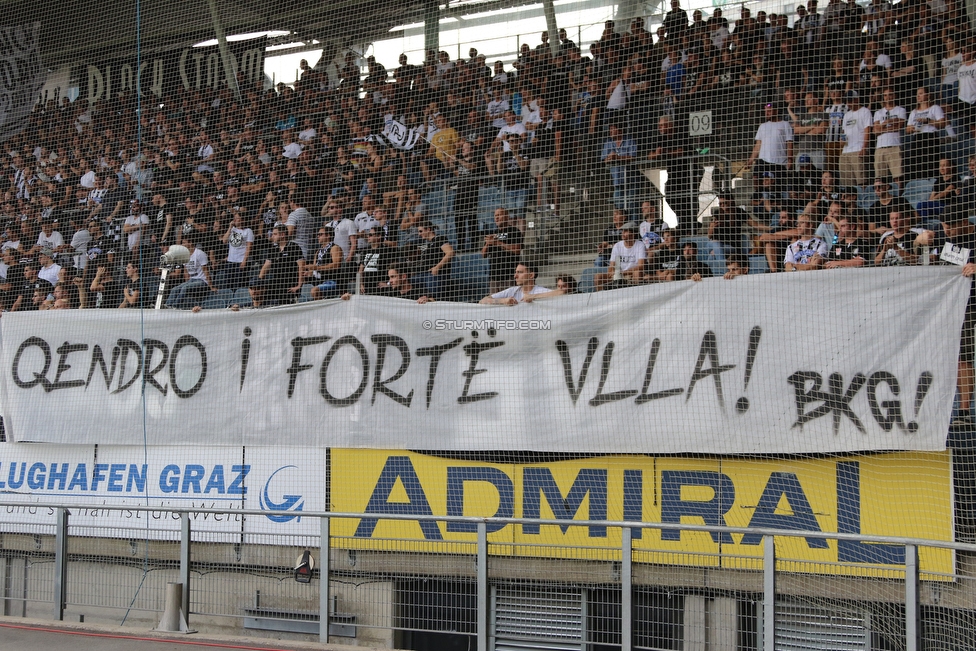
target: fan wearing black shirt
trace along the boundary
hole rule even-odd
[[[424,304],[434,300],[424,295],[422,291],[411,284],[410,277],[400,265],[391,265],[387,272],[388,282],[388,286],[378,294],[387,297],[404,299]],[[348,300],[352,297],[350,293],[345,293],[340,297],[344,300]]]
[[[396,250],[383,245],[383,232],[381,227],[377,226],[368,229],[367,234],[368,247],[360,251],[361,262],[359,268],[363,294],[379,294],[385,288],[387,279],[387,271],[396,255]]]
[[[712,273],[711,268],[697,259],[698,250],[697,243],[690,241],[684,244],[681,259],[680,257],[674,279],[679,281],[690,280],[697,282],[703,279],[712,277]]]
[[[673,231],[669,229],[662,232],[662,245],[655,250],[653,254],[653,266],[656,280],[660,282],[669,282],[677,279],[676,275],[680,263],[682,259],[681,251],[678,246]]]
[[[939,175],[927,200],[942,203],[944,207],[943,212],[949,220],[954,219],[953,215],[962,194],[963,186],[958,176],[953,170],[953,165],[950,159],[941,158],[939,162]]]
[[[647,158],[651,161],[653,166],[668,169],[668,180],[665,186],[666,201],[677,212],[678,222],[677,227],[683,232],[689,232],[694,225],[697,214],[697,189],[701,179],[701,168],[693,163],[690,157],[691,147],[683,130],[675,125],[669,116],[661,116],[658,121],[657,132],[651,140],[648,149]]]
[[[545,106],[539,109],[542,122],[535,132],[535,137],[531,146],[530,155],[530,174],[535,181],[537,194],[536,205],[540,207],[549,203],[545,195],[547,191],[546,186],[543,182],[543,175],[548,179],[548,192],[551,193],[557,215],[559,208],[558,165],[563,141],[563,123],[561,111],[557,108],[552,111],[551,116]]]
[[[874,233],[881,234],[889,230],[890,216],[891,212],[907,212],[912,210],[910,204],[902,198],[893,196],[890,192],[891,184],[885,179],[875,179],[874,186],[877,200],[868,210],[869,230]]]
[[[175,243],[175,228],[173,222],[173,218],[175,206],[169,203],[164,193],[157,193],[152,197],[151,204],[152,208],[148,210],[150,221],[149,235],[151,240],[160,247],[167,246]]]
[[[418,271],[411,279],[424,293],[433,297],[437,297],[442,287],[450,278],[452,260],[454,256],[454,249],[445,236],[437,233],[430,221],[424,220],[418,226],[418,233],[421,239],[417,247],[419,252]]]
[[[874,258],[875,252],[870,242],[862,237],[863,225],[860,220],[851,218],[845,215],[840,217],[837,222],[838,231],[835,244],[828,243],[829,249],[829,259],[824,265],[824,269],[831,269],[868,266]]]
[[[259,273],[257,285],[265,288],[266,303],[270,305],[275,305],[290,302],[296,297],[301,290],[305,263],[301,248],[295,242],[288,239],[287,228],[280,224],[275,226],[272,232],[272,241],[274,245],[271,251],[271,256],[264,263]]]
[[[515,268],[521,257],[523,238],[521,231],[511,224],[508,211],[504,208],[499,208],[495,210],[494,218],[497,229],[496,233],[485,236],[485,242],[480,254],[489,260],[490,292],[496,293],[507,287],[511,286]]]

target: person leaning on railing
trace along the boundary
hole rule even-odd
[[[535,285],[537,270],[535,266],[527,262],[519,262],[514,271],[514,285],[493,293],[483,298],[479,302],[485,305],[502,305],[513,306],[525,301],[528,296],[534,295],[551,294],[549,289]]]

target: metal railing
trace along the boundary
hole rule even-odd
[[[256,510],[198,509],[31,504],[29,508],[50,514],[51,523],[27,528],[8,519],[0,528],[5,567],[3,614],[26,614],[10,604],[52,605],[51,616],[61,621],[68,609],[93,608],[160,611],[165,578],[183,585],[182,612],[186,615],[242,618],[246,627],[317,634],[322,644],[374,628],[373,644],[398,646],[395,631],[427,631],[469,635],[485,651],[503,639],[506,591],[515,586],[521,601],[531,605],[549,593],[564,595],[589,590],[590,610],[580,617],[583,643],[597,639],[626,651],[644,646],[634,642],[647,634],[648,589],[662,585],[669,595],[684,594],[684,636],[730,636],[721,626],[736,626],[737,648],[783,649],[782,639],[797,632],[796,616],[784,616],[784,599],[793,599],[813,627],[812,605],[833,617],[883,604],[894,607],[894,620],[883,633],[898,648],[914,651],[944,641],[943,649],[960,645],[959,621],[972,625],[976,588],[960,555],[976,554],[976,545],[943,541],[823,532],[618,521],[458,517],[408,514],[302,513],[300,517],[319,520],[318,534],[291,538],[277,534],[218,535],[194,528],[194,523],[220,517],[264,518],[268,513]],[[708,535],[718,542],[734,534],[763,539],[754,556],[677,553],[648,549],[647,539],[654,530],[669,538]],[[497,532],[509,526],[537,531],[542,526],[605,532],[601,548],[534,544],[498,538]],[[886,560],[814,561],[789,555],[800,544],[827,547],[823,541],[888,552]],[[148,525],[129,529],[72,524],[72,514],[89,510],[104,516],[124,512]],[[417,538],[357,536],[365,521],[397,526],[414,521],[425,535]],[[23,559],[47,569],[31,577],[25,568],[22,594],[11,593],[10,559]],[[696,620],[693,605],[703,598],[731,603],[725,617]],[[307,548],[318,562],[307,583],[294,582],[292,560]],[[954,569],[945,573],[919,561],[938,553],[950,553]],[[454,543],[429,534],[434,529],[468,533],[464,541]],[[143,573],[134,594],[125,594],[125,567],[133,577]],[[9,512],[29,506],[22,503],[0,503]],[[350,522],[358,523],[356,536],[336,532],[350,530]],[[107,593],[120,591],[125,599],[107,598]],[[743,617],[754,617],[754,625],[742,626]],[[256,591],[252,604],[245,603],[251,590]],[[529,636],[558,634],[521,631]],[[152,520],[171,526],[150,527]]]

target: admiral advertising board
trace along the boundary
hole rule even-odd
[[[953,540],[952,492],[950,452],[892,453],[808,459],[761,459],[618,456],[529,464],[492,464],[400,452],[349,449],[332,451],[332,501],[335,511],[366,514],[360,519],[336,520],[332,526],[333,546],[354,549],[392,549],[457,553],[460,543],[469,543],[468,553],[474,553],[475,524],[425,521],[431,515],[549,519],[561,521],[558,526],[489,523],[489,553],[515,555],[619,560],[620,529],[596,525],[572,525],[577,520],[637,521],[650,523],[691,524],[920,538],[943,541]],[[757,534],[713,533],[646,528],[632,531],[635,562],[761,570],[763,536]],[[814,537],[777,537],[778,566],[787,571],[874,576],[904,565],[904,546],[832,540]],[[922,547],[920,554],[921,568],[927,580],[949,580],[954,568],[953,551]],[[386,514],[416,515],[412,520],[383,519]]]

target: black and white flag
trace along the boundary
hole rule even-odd
[[[42,65],[39,47],[40,22],[23,25],[0,27],[0,142],[7,140],[23,130],[28,124],[33,105],[44,84],[46,75]]]
[[[392,147],[402,150],[409,150],[413,148],[416,143],[421,137],[415,128],[409,128],[402,123],[396,120],[390,120],[386,125],[383,131],[383,135]]]

